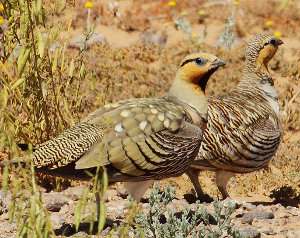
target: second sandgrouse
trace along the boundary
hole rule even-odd
[[[210,97],[208,100],[208,122],[198,156],[193,162],[190,169],[187,173],[193,183],[199,197],[203,194],[198,179],[198,175],[201,170],[210,170],[216,172],[216,179],[217,185],[224,199],[229,196],[226,186],[230,178],[237,173],[248,173],[266,167],[278,148],[282,133],[278,116],[279,112],[278,96],[274,86],[273,80],[269,73],[267,65],[277,51],[278,46],[282,44],[281,40],[269,34],[259,34],[249,41],[246,51],[246,61],[242,79],[236,88],[226,95],[219,97]]]

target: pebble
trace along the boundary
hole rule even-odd
[[[244,208],[246,210],[250,211],[256,209],[256,205],[249,203],[246,202],[242,204],[242,208]]]
[[[68,204],[69,199],[61,193],[55,192],[49,192],[51,193],[46,193],[43,195],[43,199],[44,205],[48,211],[54,212],[58,212],[64,205]]]
[[[127,190],[125,188],[122,184],[118,184],[116,187],[117,195],[124,199],[127,198],[128,194]]]
[[[71,237],[81,238],[90,237],[87,233],[83,232],[78,232],[73,235]]]
[[[269,229],[261,231],[261,233],[268,235],[276,235],[276,232],[275,231],[271,229]]]
[[[253,220],[256,219],[272,219],[274,218],[274,214],[272,212],[258,211],[251,211],[253,212],[248,212],[243,215],[241,219],[241,222],[244,223],[252,224]]]
[[[61,227],[65,221],[64,217],[59,214],[55,212],[54,214],[53,212],[50,216],[50,218],[52,226],[53,229],[57,229]]]
[[[243,238],[260,238],[261,236],[260,232],[252,228],[245,228],[247,229],[239,230],[239,232]]]
[[[4,213],[8,212],[9,202],[10,204],[11,198],[11,193],[9,192],[0,191],[0,215]]]
[[[105,201],[110,201],[119,199],[118,198],[118,192],[114,189],[109,189],[105,192],[105,196],[104,194]]]
[[[116,201],[111,201],[106,203],[107,213],[109,215],[113,217],[114,218],[123,218],[125,214],[125,210],[128,208],[129,202],[126,200],[118,200]]]
[[[87,188],[83,186],[77,186],[75,187],[69,187],[68,189],[64,190],[63,194],[68,197],[74,201],[75,201],[79,200],[82,196],[84,192]]]

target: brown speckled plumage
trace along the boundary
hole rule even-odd
[[[267,166],[270,160],[274,155],[279,145],[282,132],[278,116],[279,110],[278,100],[276,91],[273,85],[273,81],[268,71],[267,66],[268,62],[274,55],[278,47],[282,42],[271,35],[265,34],[259,34],[252,39],[249,43],[246,52],[246,61],[242,79],[238,86],[226,95],[217,97],[210,97],[208,100],[208,122],[198,156],[192,164],[191,169],[188,173],[197,191],[198,195],[202,193],[198,179],[198,173],[202,170],[211,170],[217,172],[217,184],[224,198],[229,196],[226,189],[226,185],[230,177],[236,173],[245,173],[255,171]]]

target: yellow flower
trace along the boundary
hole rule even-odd
[[[4,7],[2,3],[0,3],[0,12],[4,11]]]
[[[177,3],[176,2],[175,0],[172,0],[168,2],[167,5],[171,7],[175,7]]]
[[[265,26],[268,28],[272,27],[273,25],[273,21],[272,20],[268,20],[265,22]]]
[[[235,5],[239,5],[240,4],[240,0],[233,0],[233,4]]]
[[[93,8],[93,2],[91,1],[86,1],[84,5],[85,8],[89,9]]]
[[[188,12],[186,11],[182,11],[181,13],[180,11],[180,16],[187,16],[188,14]]]
[[[0,24],[1,26],[4,22],[4,19],[1,15],[0,17]]]
[[[279,31],[275,31],[273,34],[276,38],[280,38],[282,35],[283,34]]]
[[[195,39],[199,36],[198,35],[196,32],[192,32],[191,34],[191,38],[194,39]]]
[[[202,9],[201,9],[197,12],[199,16],[205,16],[206,15],[206,11]]]

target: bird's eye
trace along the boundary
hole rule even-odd
[[[202,58],[196,58],[195,60],[196,64],[201,65],[203,65],[206,61]]]
[[[265,42],[264,46],[269,45],[269,44],[276,45],[276,39],[273,38],[269,40],[270,41]]]
[[[271,39],[269,42],[270,44],[275,45],[276,45],[276,40],[275,39]]]

